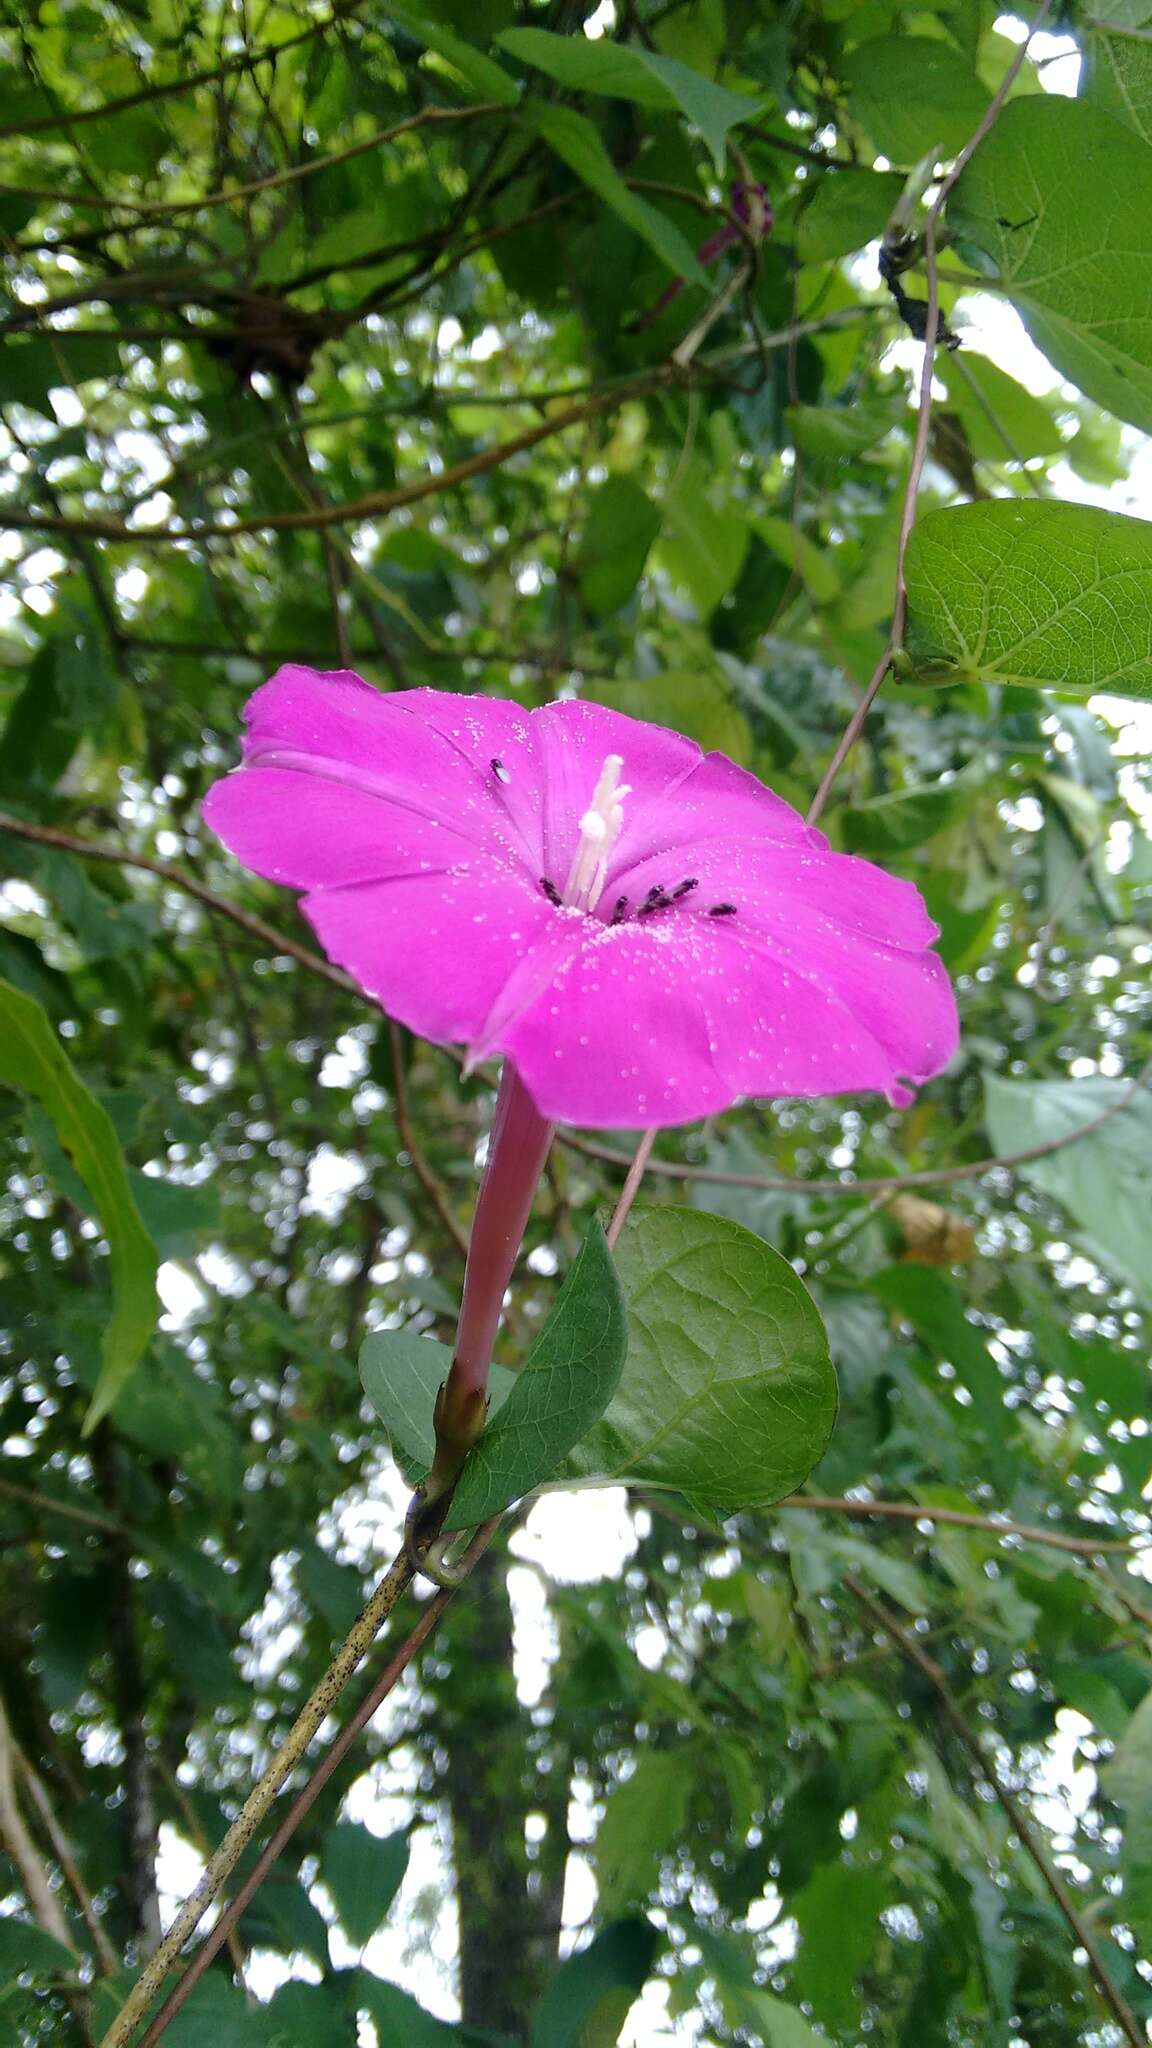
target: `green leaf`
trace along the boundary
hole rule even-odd
[[[594,1222],[563,1283],[554,1307],[519,1373],[493,1372],[491,1420],[465,1466],[445,1527],[470,1528],[547,1478],[603,1411],[618,1383],[628,1342],[621,1288],[599,1225]],[[405,1333],[376,1332],[364,1341],[359,1362],[365,1391],[387,1427],[397,1452],[420,1477],[431,1467],[434,1445],[431,1408],[452,1359],[446,1348]]]
[[[1138,697],[1152,697],[1152,523],[1081,505],[998,500],[929,512],[914,528],[907,558],[909,612],[906,647],[919,679],[945,682],[998,681],[1084,693],[1111,691]]]
[[[698,1777],[698,1762],[681,1746],[673,1750],[649,1750],[641,1754],[632,1775],[610,1793],[595,1842],[595,1859],[601,1911],[610,1914],[647,1896],[657,1883],[661,1859],[682,1832]]]
[[[413,39],[438,55],[469,85],[485,99],[509,106],[518,105],[520,94],[517,84],[502,67],[471,44],[421,13],[388,0],[383,12]]]
[[[706,619],[736,583],[747,551],[750,528],[740,509],[718,500],[709,466],[696,456],[679,468],[677,483],[665,499],[663,528],[658,544],[658,559],[672,581],[688,595],[701,619]]]
[[[856,2034],[859,2024],[858,1980],[878,1937],[878,1916],[887,1895],[887,1885],[879,1870],[838,1863],[821,1865],[800,1895],[790,1902],[801,1931],[801,1947],[795,1964],[794,1983],[798,1995],[813,2008],[816,2019],[840,2034]]]
[[[104,1337],[102,1369],[85,1423],[87,1433],[109,1409],[136,1366],[155,1325],[160,1308],[155,1286],[158,1257],[133,1200],[121,1152],[110,1118],[81,1082],[41,1006],[9,985],[0,982],[0,1081],[32,1095],[52,1117],[59,1139],[86,1188],[109,1245],[114,1314]]]
[[[1121,1694],[1102,1672],[1078,1663],[1056,1663],[1051,1670],[1052,1684],[1060,1697],[1069,1705],[1089,1719],[1100,1733],[1113,1742],[1121,1742],[1132,1718]]]
[[[435,1454],[433,1407],[437,1392],[446,1379],[453,1357],[450,1348],[429,1338],[401,1330],[372,1332],[364,1341],[359,1356],[359,1369],[364,1391],[386,1428],[393,1451],[408,1477],[424,1476],[430,1468]]]
[[[337,1822],[325,1835],[322,1849],[320,1875],[330,1893],[344,1931],[353,1945],[362,1949],[382,1925],[405,1878],[411,1845],[406,1831],[378,1837],[361,1823]]]
[[[319,2048],[319,2044],[331,2043],[333,2048],[352,2048],[357,2031],[355,2019],[347,2006],[346,1993],[356,1979],[354,1970],[333,1971],[321,1984],[290,1981],[281,1985],[259,2015],[264,2027],[260,2037],[266,2048]]]
[[[1123,1891],[1117,1915],[1133,1929],[1139,1951],[1146,1954],[1152,1946],[1152,1692],[1148,1693],[1135,1711],[1111,1760],[1102,1767],[1101,1779],[1108,1796],[1125,1810],[1125,1825],[1120,1858]]]
[[[173,2048],[220,2048],[225,2041],[229,2048],[268,2048],[269,2038],[265,2013],[248,2008],[244,1994],[220,1973],[214,1972],[197,1985],[186,2003],[169,2023],[165,2038]]]
[[[425,2011],[411,1995],[398,1986],[377,1978],[365,1968],[359,1972],[359,1999],[376,2026],[382,2048],[431,2048],[465,2048],[465,2036],[454,2027]]]
[[[1097,1130],[1045,1158],[1021,1163],[1015,1170],[1061,1203],[1078,1226],[1081,1242],[1101,1267],[1127,1283],[1145,1302],[1152,1302],[1152,1231],[1152,1097],[1145,1088]],[[990,1074],[985,1076],[986,1122],[995,1152],[1010,1155],[1064,1136],[1095,1119],[1125,1098],[1130,1084],[1101,1078],[1035,1082],[1009,1081]]]
[[[629,2009],[650,1975],[661,1938],[647,1918],[637,1915],[619,1920],[602,1929],[589,1946],[568,1958],[553,1975],[532,2017],[531,2048],[599,2048],[599,2043],[614,2044]]]
[[[896,173],[861,173],[854,172],[824,173],[817,184],[811,202],[805,205],[797,222],[797,244],[803,262],[816,265],[853,253],[880,236],[901,195],[905,180]]]
[[[879,399],[871,404],[856,402],[840,405],[798,405],[789,407],[786,414],[788,429],[800,452],[819,458],[841,458],[854,456],[871,448],[898,424],[899,416],[891,403]]]
[[[1091,105],[1050,95],[1010,102],[961,177],[948,205],[949,226],[959,239],[975,244],[996,266],[1000,284],[1016,303],[1031,337],[1056,368],[1105,408],[1146,431],[1152,428],[1152,305],[1143,284],[1152,255],[1152,148]]]
[[[294,1875],[275,1868],[262,1883],[252,1903],[241,1918],[241,1935],[248,1945],[271,1948],[284,1955],[308,1954],[324,1971],[331,1967],[328,1926],[304,1886]]]
[[[944,1272],[925,1264],[910,1262],[882,1269],[871,1281],[872,1292],[907,1321],[931,1351],[935,1360],[953,1365],[959,1379],[972,1396],[975,1410],[985,1428],[998,1436],[1004,1434],[1003,1383],[982,1332],[966,1318],[962,1296],[955,1282]]]
[[[1097,19],[1087,16],[1082,27],[1083,57],[1079,94],[1083,100],[1129,127],[1147,143],[1152,143],[1152,20],[1152,9],[1147,0],[1110,0]]]
[[[727,1980],[719,1987],[726,2017],[730,2024],[751,2028],[762,2039],[765,2048],[829,2048],[827,2036],[817,2033],[796,2007],[755,1986],[735,1985]]]
[[[652,676],[587,686],[585,696],[628,715],[665,726],[692,739],[706,751],[719,750],[744,766],[750,761],[754,743],[747,719],[734,700],[732,692],[718,676],[697,670],[663,670]]]
[[[590,610],[602,619],[616,611],[630,598],[642,574],[651,545],[660,529],[661,515],[644,490],[627,476],[609,476],[593,495],[573,564],[582,597]]]
[[[944,159],[958,154],[986,112],[990,96],[968,64],[950,45],[940,39],[910,35],[879,36],[858,45],[843,62],[851,111],[882,154],[898,165],[913,166],[931,151]]]
[[[752,521],[753,529],[766,546],[782,560],[803,583],[818,603],[828,603],[835,598],[839,590],[839,578],[828,554],[822,550],[804,533],[782,516],[765,516]]]
[[[564,1281],[552,1311],[505,1400],[469,1457],[445,1525],[449,1529],[470,1528],[528,1491],[552,1472],[602,1414],[618,1385],[629,1340],[621,1286],[599,1224],[594,1221]]]
[[[569,89],[625,99],[646,108],[677,107],[702,136],[711,151],[718,175],[723,169],[729,130],[758,113],[764,101],[726,90],[679,60],[605,38],[590,39],[580,35],[562,35],[536,28],[518,28],[507,31],[497,39],[501,47]]]
[[[669,94],[710,149],[717,174],[723,171],[726,153],[727,137],[731,129],[760,112],[764,101],[732,92],[720,86],[677,59],[642,50],[637,52],[642,65],[665,85]]]
[[[811,1298],[787,1261],[738,1223],[696,1211],[662,1207],[630,1218],[617,1247],[616,1262],[628,1312],[628,1354],[618,1391],[603,1417],[568,1458],[557,1479],[620,1479],[675,1489],[703,1507],[724,1514],[771,1504],[800,1485],[824,1451],[835,1420],[838,1391],[823,1326]]]
[[[0,1973],[5,1983],[25,1973],[35,1977],[52,1977],[63,1973],[74,1974],[77,1968],[77,1955],[34,1924],[20,1917],[0,1917]]]
[[[120,370],[119,342],[113,337],[98,335],[48,336],[14,336],[7,341],[0,360],[0,397],[5,403],[15,401],[51,419],[55,417],[50,395],[54,389],[72,390],[93,377],[114,377]]]
[[[635,232],[671,270],[687,281],[707,288],[708,278],[682,233],[665,215],[638,194],[632,192],[616,170],[595,127],[584,116],[569,108],[544,104],[531,109],[531,124],[558,156]]]
[[[848,852],[883,855],[922,846],[973,802],[976,793],[972,784],[931,784],[897,791],[844,808],[839,819],[844,844]]]
[[[948,408],[962,419],[972,450],[978,458],[1001,463],[1057,454],[1064,448],[1063,438],[1048,405],[992,362],[965,349],[946,356],[939,370],[948,392]]]

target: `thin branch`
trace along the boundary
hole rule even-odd
[[[1051,0],[1044,1],[981,119],[942,182],[923,222],[923,258],[927,281],[924,346],[914,446],[903,500],[897,554],[895,603],[886,644],[860,700],[821,779],[807,815],[807,824],[814,825],[821,815],[842,766],[859,739],[873,705],[903,643],[907,616],[906,556],[915,520],[920,485],[927,453],[933,401],[932,387],[935,353],[939,331],[939,296],[936,257],[936,234],[942,210],[956,182],[997,119],[1026,60],[1033,38],[1051,8]]]
[[[830,1178],[806,1179],[766,1176],[649,1158],[646,1171],[669,1178],[798,1195],[857,1195],[883,1193],[978,1178],[995,1169],[1008,1170],[1057,1153],[1097,1132],[1128,1108],[1138,1093],[1152,1082],[1152,1060],[1141,1069],[1121,1095],[1095,1117],[1060,1136],[1012,1154],[992,1155],[967,1163],[892,1176],[860,1177],[850,1181]],[[634,1164],[633,1156],[596,1141],[560,1131],[557,1141],[578,1153],[627,1170]]]
[[[436,1627],[459,1585],[455,1583],[443,1587],[428,1603],[418,1622],[391,1658],[306,1784],[302,1787],[235,1898],[228,1903],[139,2044],[139,2048],[154,2048],[233,1929],[302,1821],[353,1744]],[[455,1569],[462,1584],[491,1542],[502,1518],[498,1513],[477,1530]]]
[[[631,399],[666,386],[682,374],[672,366],[665,366],[623,388],[599,394],[548,418],[509,440],[485,449],[442,471],[428,473],[394,489],[370,493],[359,500],[231,521],[208,521],[193,527],[134,527],[109,519],[68,519],[4,508],[1,517],[14,529],[64,533],[140,545],[171,543],[188,544],[214,537],[234,538],[253,533],[309,530],[380,517],[402,507],[453,488],[501,465],[549,438]]]
[[[98,1914],[72,1851],[71,1845],[59,1821],[42,1780],[26,1756],[17,1750],[17,1763],[61,1871],[76,1900],[92,1941],[103,1974],[114,1975],[121,1965]]]
[[[337,152],[285,168],[245,184],[184,201],[131,201],[109,195],[30,186],[6,185],[0,188],[0,197],[27,198],[107,211],[124,211],[144,220],[164,220],[240,201],[299,182],[390,143],[405,134],[436,123],[469,120],[510,111],[504,102],[484,102],[460,108],[430,106],[390,127],[382,129]]]
[[[265,63],[275,63],[281,55],[341,24],[362,4],[362,0],[343,0],[329,16],[282,42],[273,44],[179,79],[151,85],[96,106],[77,110],[63,109],[59,112],[0,124],[0,139],[33,134],[110,118],[146,103],[190,91],[238,72],[249,71]]]
[[[0,812],[0,829],[20,838],[53,847],[81,858],[93,859],[148,872],[197,899],[215,914],[228,919],[273,951],[290,958],[347,993],[368,1001],[358,983],[323,957],[281,933],[270,924],[219,895],[182,870],[165,861],[124,850],[108,843],[92,841]]]
[[[10,1858],[37,1924],[73,1955],[79,1955],[76,1944],[37,1847],[24,1820],[17,1797],[16,1774],[19,1753],[4,1704],[0,1699],[0,1838]]]
[[[404,1149],[407,1153],[414,1173],[427,1194],[440,1221],[462,1258],[467,1259],[469,1245],[468,1236],[457,1220],[444,1189],[423,1155],[413,1133],[403,1062],[403,1046],[399,1024],[389,1017],[388,1029],[393,1075],[393,1117]]]
[[[297,512],[261,515],[230,521],[211,521],[188,527],[156,526],[135,527],[112,519],[62,518],[26,512],[16,507],[0,506],[0,519],[13,530],[60,533],[143,546],[158,544],[196,544],[208,538],[237,538],[248,534],[282,531],[299,531],[381,517],[398,509],[449,490],[501,465],[566,429],[614,409],[631,400],[689,383],[689,374],[668,361],[656,369],[599,389],[581,403],[551,415],[523,434],[475,454],[449,468],[423,476],[390,490],[372,493],[354,501]],[[832,330],[872,310],[853,306],[763,337],[756,343],[756,353],[787,346],[797,336]],[[699,361],[695,368],[712,375],[741,351],[724,351]],[[190,338],[201,339],[199,332],[190,329]]]
[[[323,1674],[232,1823],[193,1891],[189,1894],[100,2043],[98,2048],[123,2048],[150,2005],[155,1992],[255,1834],[289,1774],[303,1758],[310,1743],[369,1650],[379,1630],[413,1580],[414,1567],[403,1549],[380,1581],[331,1663]]]
[[[105,1516],[61,1502],[22,1486],[0,1479],[0,1497],[10,1498],[54,1515],[58,1515],[105,1534],[125,1537],[128,1533],[120,1524]]]
[[[642,1133],[629,1166],[627,1177],[606,1234],[606,1240],[609,1250],[614,1250],[642,1180],[657,1133],[656,1128],[649,1128]]]
[[[791,1495],[777,1504],[779,1508],[839,1513],[854,1517],[899,1519],[917,1523],[928,1522],[975,1528],[997,1537],[1009,1536],[1086,1556],[1108,1553],[1131,1554],[1133,1540],[1072,1536],[1055,1530],[969,1511],[902,1502],[866,1500],[810,1494]]]
[[[1102,2001],[1132,2048],[1147,2048],[1146,2035],[1110,1975],[1092,1929],[1077,1907],[1058,1872],[1049,1859],[1033,1820],[1003,1780],[961,1711],[941,1668],[856,1578],[847,1574],[843,1582],[876,1624],[929,1683],[937,1695],[944,1716],[965,1753],[973,1773],[991,1788],[1020,1844],[1031,1859],[1077,1944],[1086,1955]]]

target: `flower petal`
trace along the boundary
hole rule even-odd
[[[728,1106],[734,1095],[733,1085],[713,1064],[707,1021],[698,994],[673,947],[640,926],[596,927],[586,921],[583,937],[559,962],[545,989],[499,1030],[499,1047],[513,1060],[541,1114],[550,1120],[627,1129],[691,1121]]]
[[[477,857],[466,870],[411,876],[314,891],[301,905],[329,957],[349,972],[392,1015],[421,1036],[434,1040],[476,1043],[515,961],[543,936],[557,914],[518,864]]]
[[[448,823],[399,808],[375,795],[308,770],[246,766],[213,785],[202,806],[206,822],[238,859],[258,874],[291,887],[320,888],[443,869],[478,859],[477,846]]]
[[[528,719],[513,703],[421,690],[383,694],[348,671],[321,672],[287,664],[253,696],[247,708],[246,765],[308,772],[382,800],[402,814],[438,819],[478,846],[518,852],[536,879],[541,873],[541,783]],[[401,818],[381,830],[402,830]]]
[[[682,972],[692,973],[711,1028],[714,1059],[736,1094],[799,1096],[878,1090],[894,1100],[909,1100],[904,1082],[920,1082],[941,1069],[955,1049],[958,1033],[954,997],[943,965],[933,953],[894,948],[826,924],[820,931],[768,935],[741,919],[697,919],[695,932],[679,941]]]

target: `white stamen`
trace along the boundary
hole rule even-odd
[[[623,799],[631,793],[629,786],[621,786],[619,779],[623,764],[622,756],[610,755],[605,761],[589,807],[580,820],[580,837],[563,894],[563,904],[590,912],[595,909],[604,888],[610,856],[623,824]]]

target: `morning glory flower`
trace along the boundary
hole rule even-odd
[[[305,892],[302,907],[326,952],[392,1015],[425,1039],[463,1044],[470,1063],[503,1054],[545,1121],[620,1128],[678,1125],[727,1108],[738,1096],[805,1096],[875,1090],[896,1104],[948,1062],[957,1042],[956,1008],[946,972],[929,947],[937,934],[917,889],[866,861],[830,851],[826,839],[751,774],[673,732],[582,700],[559,701],[528,713],[512,702],[421,689],[382,694],[353,674],[285,666],[249,701],[243,764],[209,791],[204,816],[228,848],[256,873]]]

